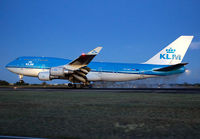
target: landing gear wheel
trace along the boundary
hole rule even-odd
[[[77,84],[73,84],[73,87],[74,89],[77,88]]]
[[[82,84],[80,84],[80,88],[83,88],[87,85]]]
[[[71,88],[73,88],[73,84],[72,83],[68,83],[68,87]]]
[[[70,88],[77,88],[79,86],[76,84],[69,83],[68,86]]]
[[[91,84],[89,84],[88,87],[91,88],[94,86]]]
[[[22,84],[25,82],[22,80],[20,80],[19,83]]]
[[[92,88],[94,86],[91,84],[85,84],[84,87],[87,88]]]

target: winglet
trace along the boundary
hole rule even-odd
[[[86,54],[88,55],[96,55],[100,52],[103,47],[97,47],[91,51]]]

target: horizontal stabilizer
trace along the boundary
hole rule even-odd
[[[171,71],[176,70],[184,66],[185,65],[189,64],[187,63],[181,63],[173,65],[172,65],[162,68],[153,70],[156,71]]]

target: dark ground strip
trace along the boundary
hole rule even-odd
[[[92,88],[88,89],[88,88],[77,89],[73,89],[62,87],[22,87],[18,86],[20,87],[0,87],[0,91],[56,91],[54,92],[58,91],[73,92],[83,92],[87,91],[92,92],[113,92],[117,93],[121,92],[132,93],[138,92],[155,93],[179,93],[183,94],[184,93],[195,94],[199,94],[200,92],[200,88]]]

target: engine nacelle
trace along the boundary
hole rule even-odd
[[[64,72],[65,69],[62,67],[54,67],[50,69],[50,75],[55,76],[64,76],[65,73]]]
[[[48,72],[40,72],[38,75],[39,80],[46,81],[47,81],[51,80],[50,75],[50,73]]]

